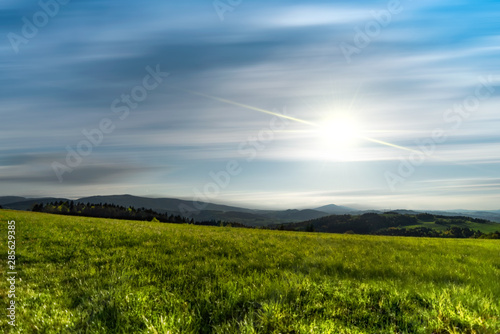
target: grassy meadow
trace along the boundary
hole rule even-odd
[[[1,303],[4,310],[9,300],[6,294],[7,220],[16,220],[17,290],[16,328],[8,325],[5,310],[0,317],[0,332],[11,333],[343,333],[500,333],[500,244],[499,240],[415,238],[328,234],[211,227],[61,216],[37,213],[0,210],[2,262]]]

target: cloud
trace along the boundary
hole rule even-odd
[[[498,16],[500,6],[495,3],[474,4],[424,1],[404,3],[404,10],[347,63],[339,47],[340,42],[354,43],[355,27],[362,29],[373,17],[371,12],[384,9],[387,4],[362,1],[347,5],[341,2],[311,1],[245,2],[220,21],[210,2],[111,2],[74,0],[15,55],[4,37],[0,59],[0,85],[4,97],[0,114],[0,180],[4,194],[28,189],[31,183],[56,193],[76,190],[88,193],[87,183],[101,191],[128,189],[140,192],[140,183],[153,184],[156,195],[175,184],[175,190],[165,190],[171,196],[190,196],[193,187],[202,186],[209,172],[228,159],[247,160],[238,148],[269,125],[270,115],[190,94],[183,90],[192,90],[268,110],[286,110],[295,117],[319,124],[340,113],[355,116],[369,137],[413,149],[418,148],[416,141],[428,138],[434,129],[450,127],[443,118],[446,111],[474,92],[479,76],[494,75],[497,79],[492,96],[436,149],[436,153],[408,181],[405,189],[414,190],[415,203],[430,203],[424,198],[440,191],[429,187],[414,188],[419,181],[438,179],[447,174],[457,178],[485,176],[499,177],[498,134],[499,79]],[[313,190],[340,197],[369,202],[369,194],[378,201],[398,203],[411,199],[411,193],[405,193],[401,200],[388,193],[383,172],[395,169],[408,152],[362,140],[340,157],[332,155],[313,128],[292,122],[269,142],[227,192],[245,194],[247,200],[262,187],[277,196],[285,196],[281,189],[298,196]],[[157,65],[171,74],[166,83],[149,95],[126,121],[116,123],[116,128],[81,166],[71,173],[63,185],[53,184],[55,176],[50,168],[51,161],[64,161],[67,145],[74,146],[83,139],[82,130],[95,128],[102,118],[115,116],[110,109],[111,102],[142,82],[146,66]],[[29,16],[39,9],[38,3],[2,2],[0,34],[21,30],[23,16]],[[166,176],[174,164],[176,182]],[[286,185],[292,180],[308,180],[293,186]],[[365,196],[355,189],[371,189]],[[107,188],[97,188],[100,183],[114,185]],[[318,196],[317,200],[328,201],[328,195]],[[494,195],[497,188],[490,187],[487,194]],[[495,205],[492,199],[484,201]]]
[[[154,166],[129,162],[125,164],[121,164],[114,162],[110,162],[109,155],[106,163],[106,156],[102,154],[97,154],[85,158],[82,165],[74,168],[72,172],[68,172],[64,173],[63,181],[64,185],[112,184],[130,180],[134,180],[143,175],[149,175],[161,173],[168,173],[171,169],[165,166]],[[28,153],[24,154],[14,154],[1,156],[0,161],[1,168],[0,183],[12,183],[10,184],[23,183],[50,186],[55,186],[59,184],[58,179],[52,167],[52,163],[56,161],[65,163],[65,156],[60,154],[52,153]]]
[[[259,14],[253,16],[253,22],[256,27],[277,28],[304,27],[319,26],[354,23],[369,19],[371,19],[370,12],[366,9],[354,6],[324,5],[310,4],[308,5],[293,5],[286,8],[277,8],[266,15]]]
[[[100,166],[83,166],[76,169],[72,172],[64,175],[64,185],[71,185],[114,184],[129,180],[131,178],[135,178],[139,175],[158,171],[158,168],[109,165],[102,165]],[[32,175],[15,173],[6,173],[0,177],[0,182],[11,183],[23,183],[36,184],[53,185],[59,181],[53,171],[45,170]]]

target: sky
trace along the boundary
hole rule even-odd
[[[2,103],[0,110],[0,196],[53,197],[76,198],[93,195],[133,194],[139,196],[180,198],[257,208],[311,208],[333,203],[358,208],[500,210],[500,3],[496,1],[293,1],[229,0],[163,1],[27,0],[0,3],[0,87]]]

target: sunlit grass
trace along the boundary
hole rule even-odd
[[[6,221],[16,220],[18,268],[21,280],[18,284],[17,326],[15,330],[10,327],[5,316],[1,316],[0,331],[16,333],[327,333],[498,333],[500,329],[500,242],[492,240],[406,238],[323,234],[224,228],[84,218],[0,210],[2,255],[6,259]],[[6,279],[1,279],[0,288],[3,292],[7,287]],[[7,304],[7,296],[2,292],[2,306]]]

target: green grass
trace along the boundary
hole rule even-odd
[[[0,210],[2,263],[6,260],[7,220],[16,220],[16,240],[19,277],[17,284],[17,328],[9,326],[3,311],[0,317],[0,331],[7,333],[375,333],[500,333],[500,243],[496,240],[407,238],[306,233],[209,227],[85,218]],[[5,269],[2,264],[1,304],[7,305]]]

